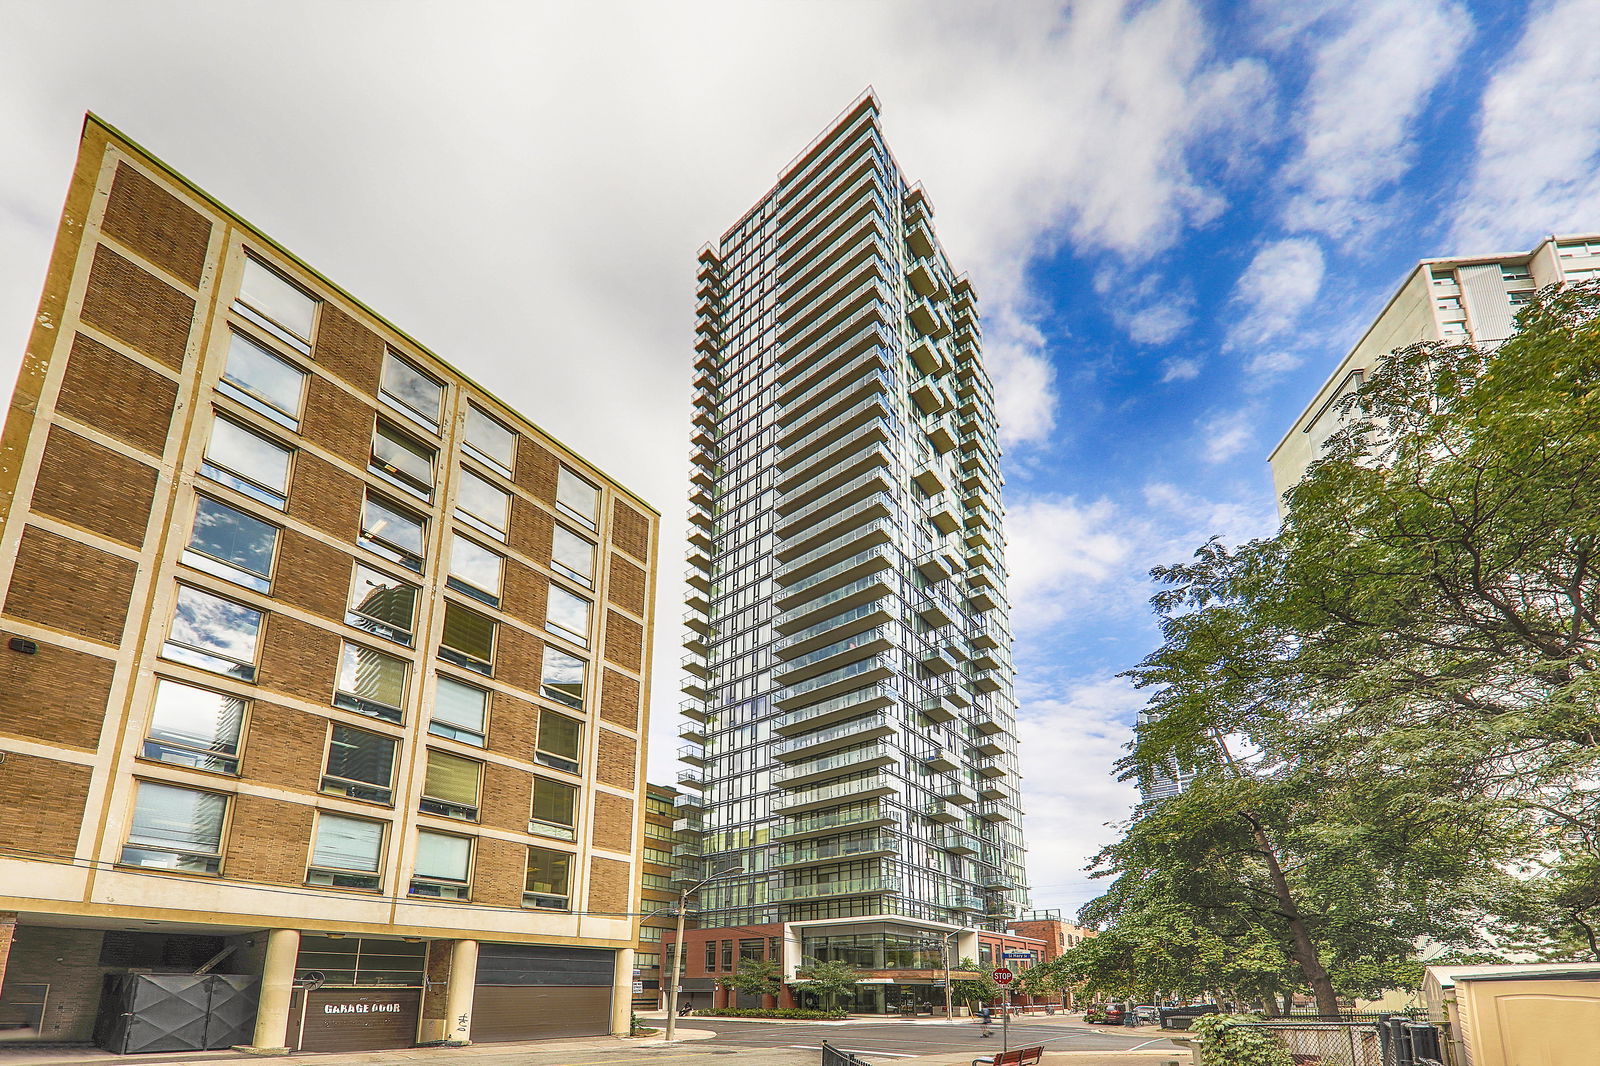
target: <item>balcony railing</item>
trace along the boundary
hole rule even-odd
[[[895,691],[887,685],[875,684],[835,696],[823,701],[805,706],[786,713],[774,720],[772,728],[781,734],[791,733],[828,718],[853,711],[858,714],[893,701]],[[773,748],[774,754],[778,754],[778,748]]]
[[[787,649],[846,626],[871,618],[881,613],[883,608],[878,605],[869,603],[849,609],[788,636],[775,640],[771,646],[773,653],[778,656]]]
[[[894,721],[884,713],[862,715],[825,729],[788,738],[774,743],[769,750],[773,758],[780,759],[793,753],[806,751],[824,744],[861,742],[894,731]]]
[[[775,531],[779,536],[793,537],[796,532],[824,518],[832,519],[836,525],[844,515],[852,513],[848,511],[830,515],[829,509],[843,505],[852,500],[868,485],[874,483],[882,485],[884,489],[873,497],[882,496],[887,499],[886,493],[890,486],[889,472],[884,469],[873,469],[775,522]]]
[[[896,849],[896,840],[890,833],[867,833],[860,837],[829,840],[805,844],[792,844],[779,848],[775,866],[790,866],[820,862],[847,860],[851,858],[892,854]]]
[[[840,774],[893,761],[897,756],[895,749],[886,744],[868,744],[863,746],[787,765],[772,771],[772,783],[780,786],[830,774]],[[797,739],[812,740],[813,734]]]
[[[838,685],[850,683],[858,678],[865,680],[871,675],[892,673],[892,665],[889,659],[882,655],[873,655],[800,682],[776,689],[771,698],[774,705],[779,706],[803,699],[812,694],[820,694]]]
[[[789,821],[773,828],[768,835],[775,840],[813,834],[844,831],[868,823],[877,823],[895,820],[892,809],[884,803],[869,803],[843,810],[819,812],[795,816]]]
[[[836,881],[824,883],[777,887],[770,890],[770,898],[776,902],[781,902],[839,896],[898,893],[902,890],[899,878],[887,877],[877,877]]]
[[[857,553],[822,570],[807,576],[783,588],[778,595],[778,600],[791,602],[797,597],[805,596],[808,591],[835,579],[868,566],[878,570],[893,565],[898,553],[892,545],[879,545]]]
[[[782,468],[793,464],[787,460],[793,460],[813,453],[818,447],[874,417],[885,417],[889,411],[883,396],[874,394],[866,397],[799,439],[782,446],[774,456],[775,464]],[[869,408],[877,408],[876,415],[870,413]]]
[[[875,599],[889,594],[893,589],[894,572],[890,570],[881,570],[823,594],[785,611],[774,620],[774,627],[780,632],[836,604],[843,606],[853,605],[859,599]]]

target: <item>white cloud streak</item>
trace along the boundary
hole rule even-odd
[[[1291,237],[1269,243],[1258,251],[1235,285],[1232,302],[1241,309],[1241,316],[1229,327],[1227,342],[1231,348],[1264,344],[1288,331],[1320,291],[1324,272],[1324,258],[1319,244],[1310,237]]]

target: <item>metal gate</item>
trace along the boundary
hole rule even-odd
[[[251,1042],[261,978],[247,975],[143,974],[115,974],[106,976],[95,1032],[95,1043],[103,1049],[122,1054],[222,1049]]]

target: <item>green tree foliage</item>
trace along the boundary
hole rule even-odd
[[[1197,1019],[1191,1029],[1201,1040],[1201,1066],[1294,1066],[1291,1054],[1270,1033],[1249,1027],[1258,1018],[1242,1015],[1207,1015]]]
[[[1164,643],[1129,674],[1151,697],[1123,776],[1147,778],[1176,764],[1199,774],[1184,795],[1143,808],[1123,838],[1096,858],[1096,872],[1114,881],[1083,917],[1109,925],[1107,936],[1069,953],[1089,980],[1152,988],[1198,965],[1204,985],[1251,994],[1290,980],[1313,991],[1320,1006],[1414,971],[1411,945],[1421,936],[1474,950],[1474,926],[1487,912],[1545,936],[1524,938],[1549,958],[1595,954],[1596,827],[1600,819],[1600,423],[1600,285],[1544,290],[1519,316],[1519,334],[1496,348],[1423,344],[1393,352],[1343,404],[1346,424],[1288,496],[1280,535],[1232,548],[1212,540],[1187,563],[1158,569],[1155,605]],[[1115,958],[1117,943],[1140,948],[1149,979]],[[1228,963],[1249,959],[1248,974],[1229,974]]]
[[[836,1006],[841,998],[852,995],[860,981],[860,971],[850,964],[836,960],[813,963],[796,971],[796,976],[808,982],[809,989],[817,993],[825,1004]]]
[[[782,967],[777,961],[764,959],[745,958],[740,960],[738,967],[734,974],[719,979],[718,983],[746,995],[760,995],[777,996],[782,984]]]
[[[1001,992],[1001,986],[993,979],[991,971],[980,970],[974,959],[966,957],[961,959],[956,968],[961,971],[977,972],[978,978],[951,980],[952,997],[955,1002],[975,1006],[998,998]]]
[[[1048,1000],[1057,1000],[1066,984],[1066,979],[1059,969],[1048,968],[1041,964],[1036,964],[1019,971],[1012,987],[1018,993]]]

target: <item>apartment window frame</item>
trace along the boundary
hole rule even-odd
[[[421,500],[431,503],[437,486],[439,450],[437,446],[420,438],[387,419],[377,418],[374,424],[372,447],[368,467],[369,472]],[[426,465],[426,478],[395,463],[380,452],[380,441],[387,441],[403,453]]]
[[[249,682],[255,681],[261,645],[261,635],[266,625],[267,611],[219,594],[200,586],[179,582],[167,633],[160,654],[162,658],[210,672]],[[250,659],[241,659],[212,647],[189,640],[180,639],[175,635],[180,624],[193,625],[184,621],[185,601],[189,596],[209,599],[255,616],[254,629],[250,636]]]
[[[562,464],[558,469],[556,497],[556,506],[559,511],[591,530],[598,531],[601,493],[601,488]],[[586,497],[589,502],[588,512],[579,509],[576,504],[584,489],[588,490]]]
[[[535,742],[534,761],[541,765],[575,774],[581,771],[585,723],[582,719],[541,708],[537,721]],[[563,730],[570,724],[572,736],[571,755],[565,745],[558,747],[554,742],[561,738],[551,735],[547,743],[546,726],[548,720],[553,730],[558,722]]]
[[[436,672],[434,695],[431,705],[428,734],[485,749],[492,691],[468,683],[453,676]],[[459,721],[441,720],[438,713],[443,702],[440,697],[440,690],[444,685],[472,691],[481,697],[479,721],[475,730]]]
[[[531,909],[567,911],[571,909],[572,889],[572,876],[575,856],[570,852],[530,845],[528,850],[522,906]],[[553,865],[561,867],[562,872],[559,882],[551,877],[549,888],[534,888],[535,857],[549,856],[556,860]]]
[[[379,399],[390,409],[426,428],[436,435],[440,432],[448,387],[446,383],[424,371],[414,363],[391,348],[386,348],[380,371]],[[392,380],[397,374],[392,368],[400,368],[398,374],[412,374],[412,381],[432,386],[435,390],[433,411],[431,415],[411,402],[401,384]]]
[[[510,480],[514,477],[515,458],[520,434],[474,403],[468,402],[462,438],[462,444],[464,452],[487,467],[500,473]],[[510,444],[510,456],[503,459],[474,439],[479,426],[485,427],[489,432],[500,431],[508,436]]]
[[[250,336],[236,329],[229,332],[229,348],[222,375],[218,380],[216,388],[220,394],[292,431],[299,431],[310,377],[310,372]],[[236,352],[246,352],[245,358],[280,364],[285,370],[298,376],[298,387],[292,401],[286,403],[288,396],[274,396],[264,380],[253,383],[241,365],[239,374],[234,373]]]
[[[452,534],[452,538],[446,583],[447,587],[473,598],[489,606],[497,608],[501,606],[506,561],[505,557],[457,531]],[[477,552],[496,560],[496,572],[492,591],[474,577],[465,576],[457,572],[458,564],[457,552],[465,546],[467,552]]]
[[[410,692],[412,664],[410,660],[356,641],[346,640],[342,643],[332,705],[397,725],[404,725],[406,702]],[[359,657],[364,654],[400,664],[400,695],[397,701],[390,703],[361,691]]]
[[[386,849],[390,824],[387,820],[371,819],[330,811],[318,811],[310,845],[305,882],[309,887],[335,888],[347,890],[381,892]],[[338,865],[332,862],[318,862],[319,854],[322,850],[324,828],[331,823],[347,823],[377,828],[376,853],[370,866]],[[327,858],[334,858],[331,847]]]
[[[286,510],[293,474],[295,448],[268,435],[245,421],[228,415],[214,408],[212,424],[199,472],[210,480],[281,511]],[[282,454],[282,474],[276,480],[281,488],[264,479],[259,471],[251,473],[241,469],[236,456],[231,464],[212,454],[218,445],[217,428],[224,425],[230,428],[223,433],[236,432]]]
[[[364,496],[357,543],[369,551],[417,573],[424,572],[424,559],[427,549],[428,517],[369,489]],[[415,550],[398,540],[386,537],[384,522],[392,519],[397,526],[410,527],[409,523],[414,523],[417,533]],[[377,515],[369,514],[369,507],[385,513]]]
[[[454,515],[457,520],[484,535],[504,543],[508,540],[512,509],[512,493],[489,478],[463,464],[458,469]],[[485,514],[492,509],[483,506],[491,492],[503,505],[500,516],[494,517]],[[469,499],[469,485],[471,492],[482,494],[479,499]]]
[[[434,829],[419,827],[417,831],[415,857],[408,895],[413,897],[456,900],[464,902],[470,900],[475,838],[458,834],[445,833]],[[458,842],[465,852],[459,877],[438,873],[423,873],[425,837]]]
[[[705,943],[704,970],[708,973],[716,972],[717,966],[717,941],[708,939]]]
[[[304,355],[309,355],[323,301],[257,256],[247,253],[239,290],[231,309]],[[298,296],[306,301],[308,316],[302,332],[296,330],[300,322],[287,320],[280,312],[275,314],[271,305],[275,302],[259,287],[255,299],[248,295],[253,280],[252,267],[261,272],[253,277],[264,283],[267,289],[281,285],[283,295]]]
[[[445,600],[437,657],[442,660],[486,676],[492,676],[494,655],[498,642],[498,622],[488,615],[471,609],[453,600]],[[462,636],[460,616],[469,616],[488,626],[488,644],[486,653],[480,656],[477,648],[462,647],[459,643],[447,643],[451,641],[459,641]],[[452,617],[458,619],[453,625]]]
[[[579,787],[551,778],[535,774],[533,782],[528,833],[535,835],[571,842],[576,842],[580,795]],[[548,790],[563,792],[566,808],[565,819],[550,816],[561,812],[547,808],[541,815],[540,790],[542,785]]]
[[[555,523],[552,537],[552,551],[551,566],[554,571],[589,589],[593,589],[595,585],[595,562],[598,552],[598,547],[594,542],[559,523]],[[563,547],[560,540],[564,536],[570,538],[570,543],[581,544],[588,554],[587,568],[581,572],[563,557]]]
[[[408,648],[414,646],[416,622],[421,598],[421,588],[358,560],[353,567],[345,623],[367,634],[389,640]],[[402,627],[393,620],[381,617],[361,608],[371,597],[391,589],[409,590],[410,596],[407,624]],[[363,596],[363,588],[372,590]]]
[[[393,806],[395,778],[399,759],[399,741],[392,736],[338,722],[330,722],[319,788],[322,794],[387,806]],[[385,781],[381,783],[334,772],[335,747],[341,743],[354,747],[351,741],[357,739],[388,744],[388,773]]]
[[[540,695],[546,699],[580,711],[586,710],[587,678],[588,662],[547,643],[544,647],[541,659]],[[562,671],[570,671],[570,665],[559,660],[569,660],[578,666],[577,693],[561,687],[561,683],[566,680],[562,675]],[[552,667],[552,659],[556,660],[560,670]]]
[[[418,801],[419,812],[462,821],[478,821],[481,806],[484,777],[484,762],[429,746],[425,753],[424,782]],[[459,795],[445,795],[444,781],[435,777],[435,758],[442,768],[452,763],[470,765],[473,778],[470,802]],[[441,768],[440,778],[444,777],[446,772]]]
[[[240,774],[241,747],[251,703],[248,698],[158,675],[140,753],[140,759],[212,773],[235,776]],[[238,705],[231,738],[224,736],[207,747],[199,733],[186,733],[173,722],[161,727],[164,698],[168,708],[174,708],[183,697],[177,694],[180,690],[196,693],[222,701],[236,701]],[[169,710],[169,715],[183,712]],[[219,721],[227,715],[217,715]]]
[[[117,865],[174,872],[214,876],[220,876],[227,832],[230,806],[228,794],[162,781],[136,779],[136,786],[130,810],[128,831]],[[203,797],[219,812],[214,817],[215,837],[211,847],[180,847],[180,837],[172,835],[165,842],[155,826],[146,827],[147,838],[139,841],[141,800],[164,792]],[[170,858],[170,864],[141,860],[141,856],[147,859]],[[198,868],[180,865],[186,862],[198,862]]]
[[[593,625],[594,601],[578,595],[555,583],[551,583],[547,590],[545,630],[584,649],[588,649],[590,644],[589,633]],[[560,597],[565,597],[582,605],[584,617],[582,630],[578,630],[555,618],[553,613]]]
[[[190,519],[190,536],[180,556],[180,561],[183,565],[256,592],[269,593],[282,540],[280,527],[205,493],[197,493],[195,507]],[[271,540],[264,571],[252,569],[235,560],[225,558],[214,549],[224,547],[219,543],[203,546],[195,545],[202,528],[202,514],[209,508],[221,508],[247,523],[252,523],[271,531]]]

